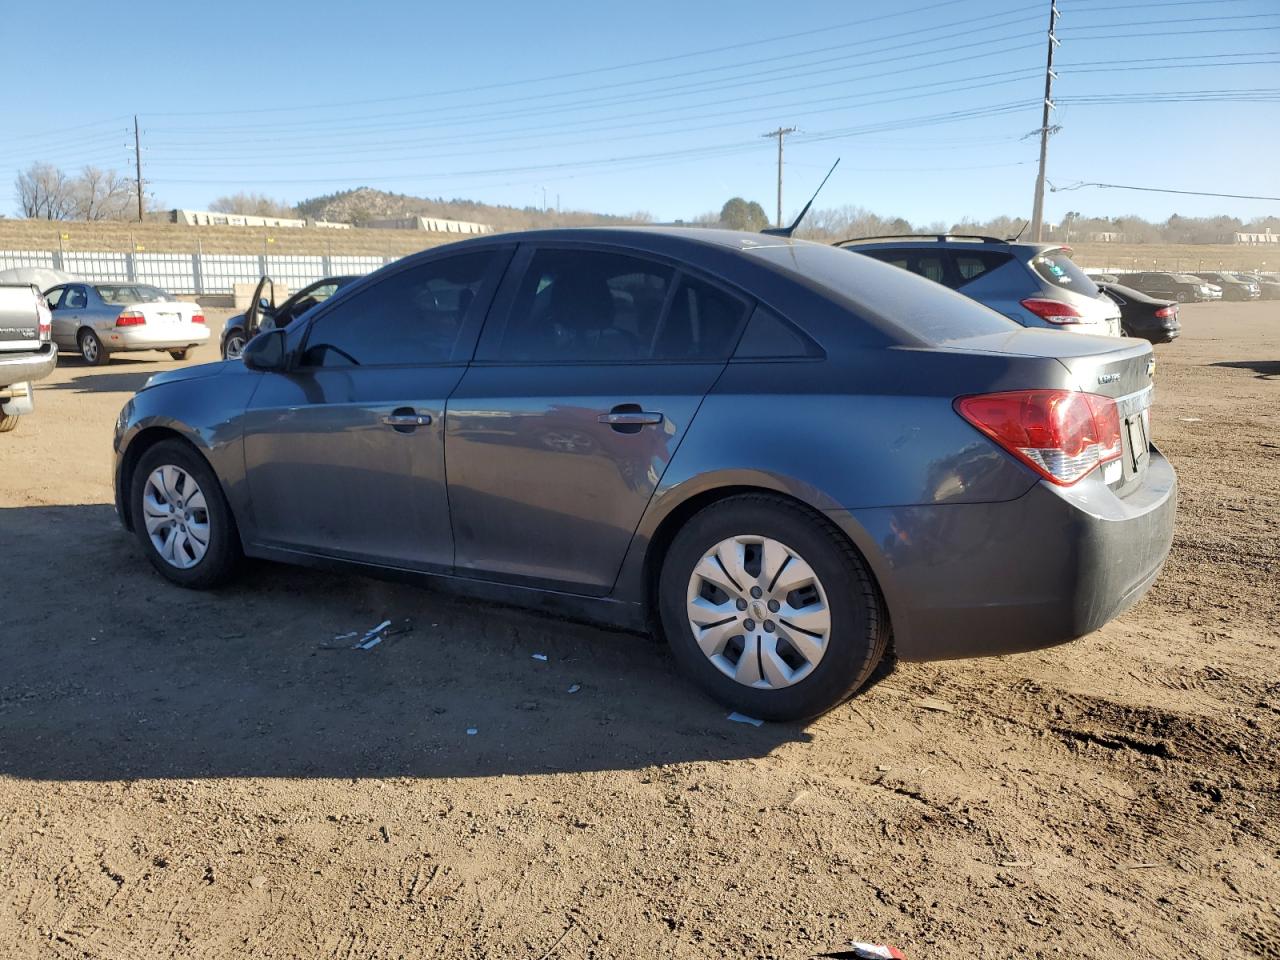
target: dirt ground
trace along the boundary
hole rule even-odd
[[[69,357],[38,391],[38,412],[0,443],[0,947],[3,958],[368,958],[811,957],[856,939],[890,943],[919,958],[1098,957],[1173,958],[1280,957],[1280,676],[1280,304],[1198,304],[1183,309],[1184,337],[1159,349],[1154,435],[1181,473],[1182,493],[1174,553],[1147,600],[1099,633],[1059,649],[993,660],[891,666],[856,699],[810,725],[742,726],[677,676],[664,647],[635,638],[447,598],[421,588],[260,564],[220,593],[187,593],[160,580],[113,519],[109,478],[111,425],[121,405],[149,374],[174,365],[159,354],[88,369]],[[332,640],[388,619],[412,618],[415,629],[364,652]]]

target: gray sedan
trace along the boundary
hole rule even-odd
[[[829,709],[863,685],[891,644],[900,659],[939,659],[1016,652],[1062,642],[1089,633],[1138,600],[1157,576],[1171,543],[1176,497],[1175,471],[1149,440],[1153,361],[1148,342],[1028,329],[962,295],[881,262],[813,243],[722,231],[593,229],[500,235],[439,247],[391,265],[341,291],[298,323],[260,335],[237,360],[158,374],[123,407],[114,433],[116,509],[155,568],[175,583],[202,589],[228,580],[243,555],[432,580],[467,595],[530,605],[635,631],[661,630],[685,671],[715,697],[758,718],[804,718]]]

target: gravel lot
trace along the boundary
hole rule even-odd
[[[1183,488],[1174,554],[1149,598],[1114,624],[1065,648],[994,660],[890,667],[855,700],[809,726],[737,724],[677,676],[663,647],[636,638],[441,597],[426,589],[259,564],[231,589],[200,595],[162,582],[116,523],[110,503],[110,429],[120,406],[150,373],[176,365],[158,353],[91,369],[68,357],[37,393],[38,413],[0,441],[0,538],[6,573],[0,616],[0,952],[5,958],[296,957],[809,957],[857,938],[896,944],[911,958],[1280,956],[1280,749],[1280,304],[1186,306],[1182,340],[1160,347],[1153,434],[1179,470]],[[333,648],[333,636],[408,617],[415,628],[367,652]]]

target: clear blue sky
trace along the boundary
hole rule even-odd
[[[918,221],[1029,214],[1035,164],[1042,91],[1048,0],[903,0],[897,3],[713,0],[367,3],[225,0],[209,5],[139,0],[128,3],[7,3],[3,15],[7,54],[0,61],[0,170],[6,185],[29,162],[46,159],[72,171],[87,163],[132,170],[132,113],[140,115],[148,191],[164,205],[202,208],[218,194],[253,189],[290,202],[362,184],[408,193],[520,205],[552,205],[617,213],[646,210],[661,220],[695,216],[737,194],[774,209],[774,145],[760,134],[781,125],[799,127],[786,148],[786,209],[796,211],[836,155],[844,158],[819,205],[855,204]],[[1058,108],[1047,176],[1059,186],[1088,181],[1280,196],[1280,4],[1273,0],[1060,0]],[[1280,203],[1086,189],[1047,196],[1048,221],[1071,209],[1094,215],[1280,215]],[[1155,94],[1185,102],[1133,102]]]

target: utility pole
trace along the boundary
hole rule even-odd
[[[776,137],[778,142],[777,165],[777,197],[776,226],[781,227],[782,223],[783,166],[783,143],[786,135],[797,132],[797,128],[793,127],[784,128],[780,127],[776,130],[761,135],[765,138]]]
[[[1050,115],[1054,107],[1052,99],[1052,84],[1056,76],[1053,70],[1055,48],[1061,44],[1054,33],[1059,13],[1055,0],[1050,0],[1050,10],[1044,99],[1040,132],[1040,147],[1038,172],[1036,180],[1032,219],[1032,240],[1038,242],[1043,239],[1043,204],[1046,173],[1047,146],[1050,133]]]
[[[135,151],[136,182],[138,222],[143,223],[144,205],[141,166],[140,139],[137,115],[134,115]]]

